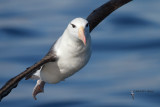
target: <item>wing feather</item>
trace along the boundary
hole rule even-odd
[[[104,19],[114,11],[125,4],[126,4],[131,1],[133,0],[109,0],[111,1],[107,2],[93,11],[87,18],[87,20],[89,23],[90,29],[90,33],[102,20],[103,22],[103,18]]]
[[[12,89],[17,87],[18,83],[24,78],[26,77],[26,79],[30,78],[31,75],[35,73],[39,68],[40,70],[40,67],[49,62],[53,62],[57,60],[56,55],[55,55],[51,52],[49,52],[44,58],[37,63],[28,68],[23,72],[11,79],[0,89],[0,101],[11,92]]]

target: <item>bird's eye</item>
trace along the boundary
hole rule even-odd
[[[90,25],[87,23],[86,26],[87,27]]]
[[[76,28],[76,26],[77,25],[71,24],[73,28]]]

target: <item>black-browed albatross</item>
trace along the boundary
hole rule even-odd
[[[57,83],[72,75],[76,72],[80,70],[83,66],[85,66],[90,58],[91,54],[91,41],[90,32],[106,17],[115,10],[125,4],[133,0],[110,0],[110,1],[104,4],[92,12],[87,18],[87,20],[82,18],[77,18],[71,21],[68,25],[62,36],[56,41],[44,58],[43,58],[37,63],[28,68],[23,72],[8,81],[0,90],[0,101],[11,92],[11,90],[17,86],[19,82],[20,81],[24,78],[28,79],[30,78],[34,79],[38,79],[36,85],[33,90],[33,94],[34,99],[36,99],[36,95],[41,92],[43,92],[43,87],[44,89],[45,82],[50,83]]]
[[[82,18],[76,18],[69,23],[68,26],[62,35],[54,44],[51,48],[50,50],[50,54],[54,55],[55,59],[55,61],[44,64],[36,73],[31,76],[32,79],[36,78],[37,80],[38,78],[37,83],[33,91],[33,96],[36,100],[36,97],[35,97],[39,92],[43,92],[43,89],[45,82],[53,84],[57,83],[72,75],[76,72],[80,70],[83,66],[85,66],[90,58],[91,54],[91,37],[90,37],[88,21]]]

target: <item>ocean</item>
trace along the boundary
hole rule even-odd
[[[13,89],[11,93],[0,102],[0,107],[9,107],[13,106],[18,107],[152,107],[160,107],[160,11],[160,0],[133,0],[133,1],[125,5],[114,12],[101,23],[91,32],[92,42],[92,56],[88,64],[76,74],[57,84],[46,84],[44,91],[44,93],[37,95],[37,102],[32,97],[32,90],[37,81],[33,80],[22,80],[19,84],[17,88]],[[39,0],[0,0],[0,88],[10,79],[25,70],[25,69],[41,59],[48,51],[54,42],[60,37],[70,21],[75,18],[78,17],[86,18],[93,10],[109,0]],[[134,101],[131,95],[132,90],[134,93]]]

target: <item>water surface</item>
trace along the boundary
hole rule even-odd
[[[20,107],[29,107],[27,106],[41,107],[85,107],[152,107],[150,106],[159,107],[160,103],[160,50],[160,6],[160,0],[134,0],[134,1],[120,8],[103,21],[91,34],[93,43],[93,52],[90,62],[82,70],[71,77],[60,83],[55,85],[51,84],[46,84],[45,93],[37,96],[38,100],[34,101],[32,97],[32,90],[36,82],[37,81],[30,80],[26,81],[22,80],[16,89],[13,90],[0,104],[0,106],[5,107],[15,106]],[[0,76],[0,87],[8,80],[19,73],[25,70],[29,66],[40,60],[47,52],[53,43],[63,32],[69,22],[76,17],[81,17],[86,18],[94,9],[107,1],[105,0],[98,1],[98,0],[77,1],[73,0],[33,0],[0,0]],[[135,100],[132,100],[130,93],[131,90],[143,90],[144,92],[135,93]],[[146,91],[151,90],[151,93]]]

